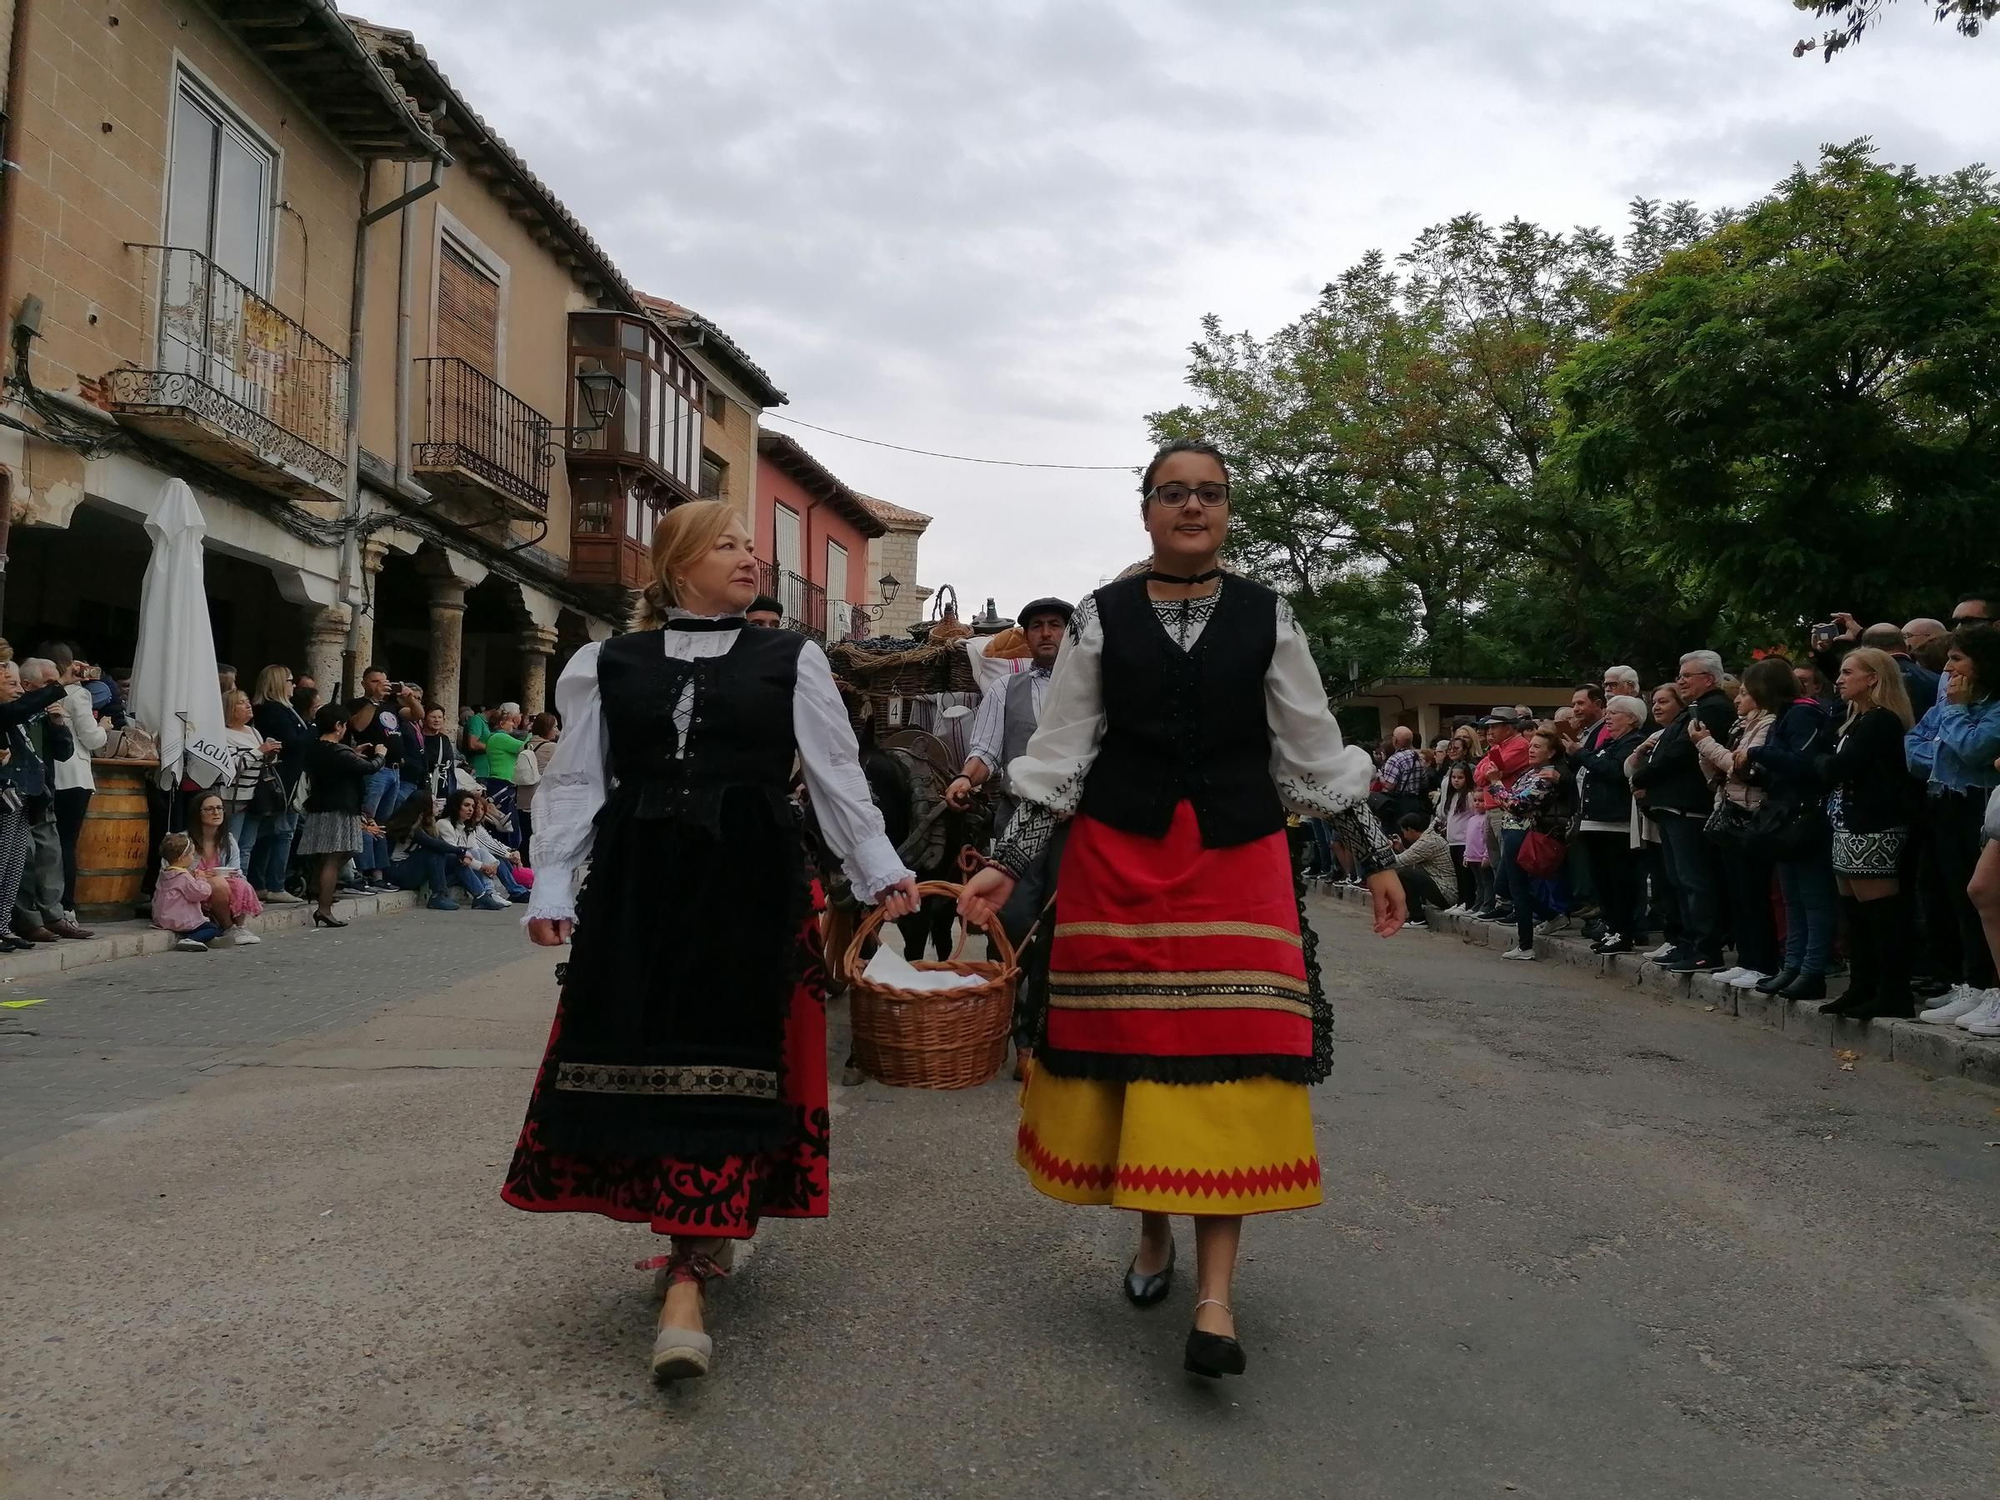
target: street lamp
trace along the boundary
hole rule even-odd
[[[606,428],[626,389],[621,378],[600,366],[579,371],[575,377],[578,393],[578,403],[587,420],[575,426],[544,425],[545,436],[540,457],[542,468],[550,467],[554,461],[553,449],[560,446],[560,440],[576,435],[600,433]]]
[[[877,582],[880,595],[879,601],[871,605],[856,605],[850,607],[854,612],[872,620],[878,618],[895,599],[900,589],[900,581],[892,574],[885,573]]]

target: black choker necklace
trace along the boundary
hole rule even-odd
[[[728,631],[744,628],[746,622],[743,616],[725,616],[717,618],[689,617],[676,618],[667,622],[667,628],[678,631],[701,632]]]
[[[1156,571],[1148,571],[1144,576],[1147,581],[1168,585],[1193,587],[1224,577],[1224,569],[1216,568],[1205,572],[1191,576],[1179,576]]]

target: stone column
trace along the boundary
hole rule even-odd
[[[531,625],[523,629],[520,639],[523,715],[530,719],[545,710],[547,703],[547,671],[550,658],[557,644],[557,632],[553,628]]]
[[[444,708],[447,726],[455,730],[460,689],[466,583],[448,574],[428,577],[430,629],[428,707]]]
[[[444,708],[448,726],[455,732],[462,684],[463,646],[463,623],[467,590],[485,580],[488,570],[481,564],[463,555],[436,548],[425,548],[416,565],[428,584],[430,627],[428,706]]]
[[[373,664],[376,612],[375,605],[382,567],[389,549],[389,543],[378,535],[362,539],[361,562],[363,572],[360,615],[354,634],[356,659],[354,664],[355,682],[349,686],[358,694],[360,678]]]
[[[324,702],[341,702],[340,679],[343,653],[346,646],[349,613],[346,607],[338,604],[326,606],[308,604],[301,607],[306,615],[307,635],[305,670],[313,677]]]

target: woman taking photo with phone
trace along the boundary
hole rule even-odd
[[[789,793],[795,756],[802,764],[821,829],[858,893],[897,917],[916,910],[915,882],[888,840],[858,764],[855,738],[822,650],[798,632],[742,628],[759,579],[748,535],[728,505],[704,500],[669,510],[653,528],[651,582],[632,632],[579,650],[563,671],[555,696],[565,730],[538,789],[537,874],[526,924],[534,943],[555,947],[575,937],[548,1046],[502,1197],[525,1211],[596,1213],[673,1237],[651,1367],[657,1379],[705,1375],[714,1349],[703,1322],[702,1287],[731,1269],[733,1244],[753,1236],[760,1218],[826,1215],[828,1126],[824,997],[801,830]]]
[[[1184,1367],[1201,1375],[1241,1374],[1246,1362],[1232,1313],[1232,1281],[1243,1215],[1316,1205],[1322,1200],[1308,1088],[1331,1070],[1330,1012],[1319,989],[1310,931],[1302,926],[1285,837],[1286,809],[1324,818],[1357,858],[1373,894],[1376,931],[1393,935],[1405,914],[1385,835],[1366,807],[1373,767],[1365,751],[1344,747],[1303,634],[1277,594],[1218,565],[1231,514],[1229,477],[1218,449],[1185,440],[1163,446],[1143,473],[1141,514],[1154,548],[1149,566],[1090,595],[1072,617],[1035,736],[1007,773],[1021,805],[988,865],[969,882],[959,904],[969,922],[988,921],[1064,819],[1071,825],[1057,886],[1048,998],[1037,1027],[1016,1155],[1036,1190],[1064,1202],[1138,1210],[1142,1225],[1123,1291],[1136,1306],[1154,1306],[1170,1293],[1176,1256],[1169,1214],[1194,1216],[1197,1286]]]

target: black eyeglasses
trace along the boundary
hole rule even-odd
[[[1146,497],[1149,501],[1171,509],[1183,507],[1192,494],[1204,507],[1213,508],[1226,505],[1231,497],[1228,483],[1206,483],[1194,486],[1176,483],[1157,485]]]

